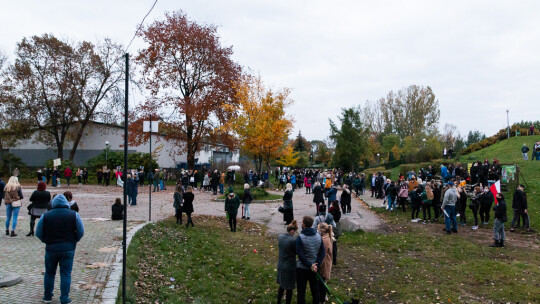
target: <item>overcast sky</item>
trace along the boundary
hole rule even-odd
[[[165,12],[182,9],[192,20],[218,25],[223,46],[233,45],[234,60],[260,74],[265,82],[275,88],[290,87],[295,102],[290,111],[295,117],[294,137],[300,129],[308,140],[322,139],[329,135],[328,118],[336,120],[341,108],[364,104],[366,100],[376,100],[388,93],[413,84],[432,87],[439,101],[441,113],[441,127],[446,123],[455,124],[464,136],[470,130],[480,130],[489,136],[506,126],[506,109],[510,109],[510,123],[522,120],[540,120],[540,1],[313,1],[211,0],[205,1],[160,0],[145,23],[163,18]],[[155,0],[96,0],[90,1],[18,0],[0,2],[0,48],[12,60],[16,44],[24,37],[51,33],[60,38],[95,41],[107,36],[124,45],[129,43],[139,23]],[[138,37],[129,50],[133,55],[144,45]]]

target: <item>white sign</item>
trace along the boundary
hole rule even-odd
[[[150,121],[143,121],[143,132],[150,132]],[[151,133],[152,132],[158,133],[158,121],[152,121],[151,127],[152,127]]]
[[[58,159],[54,159],[53,162],[53,166],[57,167],[61,166],[61,160],[59,157]]]

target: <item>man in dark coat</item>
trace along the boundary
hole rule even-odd
[[[523,221],[523,228],[530,230],[530,226],[528,212],[527,197],[524,191],[524,185],[519,185],[514,193],[512,206],[513,212],[513,218],[511,223],[511,227],[510,231],[513,232],[515,231],[516,223],[520,217]]]
[[[60,265],[60,290],[61,294],[60,299],[60,303],[72,303],[69,297],[69,293],[71,282],[71,274],[75,252],[77,242],[84,236],[84,228],[83,223],[78,213],[70,209],[67,199],[64,195],[60,194],[52,200],[52,209],[43,215],[38,222],[35,235],[46,245],[45,255],[44,295],[42,301],[45,303],[52,303],[52,299],[54,287],[54,280],[56,273],[57,266]]]

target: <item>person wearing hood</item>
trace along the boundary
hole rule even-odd
[[[350,213],[351,211],[351,193],[346,184],[344,185],[343,186],[343,190],[341,196],[341,206],[343,214]]]
[[[229,221],[229,224],[231,232],[236,232],[237,221],[236,216],[237,218],[238,209],[240,206],[240,200],[238,196],[234,193],[234,189],[230,186],[228,190],[229,193],[225,200],[225,212],[227,213]]]
[[[313,217],[305,216],[302,222],[302,230],[299,236],[296,240],[296,253],[298,258],[296,274],[297,284],[297,304],[306,304],[305,298],[307,283],[309,282],[310,288],[312,295],[312,303],[320,303],[319,285],[317,278],[317,272],[323,261],[325,256],[325,250],[321,236],[317,233],[316,229],[312,228],[313,224]]]
[[[69,296],[71,281],[71,274],[77,241],[78,243],[84,235],[84,225],[78,213],[70,209],[68,201],[64,195],[60,194],[52,200],[52,209],[43,215],[38,222],[35,234],[42,242],[46,244],[45,251],[44,295],[42,299],[44,303],[52,303],[53,292],[57,266],[60,265],[60,289],[61,293],[60,298],[60,303],[71,303]]]

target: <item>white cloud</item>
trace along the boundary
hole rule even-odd
[[[235,60],[261,74],[266,83],[276,87],[292,87],[292,97],[296,102],[291,109],[296,118],[294,134],[300,129],[308,139],[319,139],[329,134],[328,118],[335,120],[341,108],[359,104],[385,96],[389,90],[396,90],[412,84],[431,86],[440,101],[441,126],[448,122],[457,125],[462,134],[477,129],[489,135],[506,126],[506,108],[510,109],[510,121],[538,120],[540,115],[535,99],[539,96],[540,53],[540,3],[536,1],[346,1],[253,1],[245,0],[223,1],[184,1],[160,0],[146,23],[163,17],[164,12],[182,9],[194,20],[218,25],[224,45],[233,45]],[[125,45],[129,42],[138,23],[154,1],[38,1],[5,1],[0,6],[0,48],[11,55],[17,42],[24,37],[46,33],[75,40],[95,40],[108,36]],[[134,53],[143,46],[141,39],[136,39],[129,52]]]

